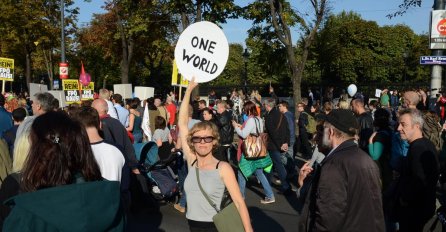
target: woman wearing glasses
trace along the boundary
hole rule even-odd
[[[200,189],[196,173],[198,170],[200,182],[204,192],[209,196],[210,200],[220,208],[220,202],[222,201],[225,189],[227,189],[241,217],[245,231],[253,231],[250,221],[249,214],[245,203],[237,183],[234,172],[229,164],[214,158],[213,154],[218,146],[219,136],[218,128],[213,123],[207,122],[201,122],[196,124],[189,130],[187,126],[188,112],[191,92],[198,84],[192,79],[186,91],[180,108],[178,125],[180,129],[180,137],[182,144],[188,144],[182,148],[189,168],[189,172],[184,185],[188,206],[186,216],[191,231],[217,231],[212,219],[217,213],[205,197]]]

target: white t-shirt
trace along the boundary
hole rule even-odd
[[[123,168],[125,161],[124,156],[120,150],[116,147],[103,141],[101,141],[96,143],[92,143],[91,146],[93,152],[96,160],[101,172],[103,178],[112,181],[120,181],[121,179],[122,168]]]
[[[107,112],[110,116],[111,117],[119,120],[118,116],[117,111],[114,107],[113,103],[111,101],[107,100],[106,100],[108,107],[108,112]]]

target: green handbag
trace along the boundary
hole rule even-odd
[[[215,203],[213,203],[203,189],[200,182],[199,174],[199,170],[196,166],[196,172],[197,180],[200,190],[209,203],[217,212],[217,214],[213,216],[213,221],[215,225],[219,232],[245,232],[244,227],[240,216],[237,208],[233,202],[232,202],[222,209],[218,210]]]

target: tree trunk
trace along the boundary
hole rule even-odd
[[[121,83],[123,84],[127,84],[129,80],[129,45],[125,34],[124,27],[122,23],[121,19],[118,14],[118,25],[119,31],[121,38],[122,53],[122,57],[120,65],[121,73]]]
[[[46,68],[49,81],[50,90],[53,90],[53,79],[50,67],[50,63],[51,59],[48,57],[47,56],[44,48],[42,46],[43,57],[44,55],[45,66]],[[51,54],[48,55],[51,56]]]
[[[30,84],[32,80],[31,79],[31,53],[27,48],[26,51],[26,61],[25,66],[26,64],[25,73],[26,83],[29,93],[30,87],[29,83]]]

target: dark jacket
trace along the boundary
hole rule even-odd
[[[268,134],[268,150],[273,151],[280,151],[281,145],[287,143],[289,146],[290,142],[290,134],[286,117],[275,107],[265,115],[265,127]]]
[[[398,185],[399,209],[399,216],[403,215],[408,216],[419,217],[426,222],[434,215],[436,207],[436,186],[439,176],[439,165],[437,152],[432,142],[425,138],[420,138],[410,143],[409,149],[407,155],[403,160],[402,170]]]
[[[385,231],[384,217],[383,214],[380,181],[380,175],[378,167],[368,154],[361,150],[353,140],[347,140],[341,144],[330,154],[322,161],[321,166],[315,174],[309,196],[307,198],[298,231],[347,231],[376,232]]]
[[[233,143],[234,133],[234,128],[233,128],[231,120],[232,120],[232,116],[230,112],[229,111],[225,111],[221,114],[216,113],[216,125],[218,126],[220,135],[220,145],[224,145]]]
[[[120,205],[120,199],[119,182],[103,181],[87,182],[44,189],[33,192],[21,194],[11,199],[7,203],[13,205],[13,209],[7,218],[4,224],[4,231],[36,232],[43,231],[49,232],[64,231],[124,231],[124,215]]]
[[[21,175],[18,173],[10,173],[5,179],[0,187],[0,230],[4,231],[1,228],[3,228],[3,224],[5,220],[11,211],[11,208],[3,203],[4,202],[10,198],[15,196],[19,194],[20,192],[20,181]]]
[[[365,112],[357,116],[357,120],[360,127],[359,134],[359,147],[367,153],[368,151],[368,145],[369,139],[373,133],[373,129],[374,127],[373,122],[373,118],[369,112]]]
[[[116,145],[123,153],[127,164],[130,168],[134,168],[138,165],[138,161],[136,159],[135,151],[133,145],[129,138],[126,130],[119,120],[109,117],[105,117],[101,119],[102,125],[103,138],[108,141],[112,142],[112,144]]]

